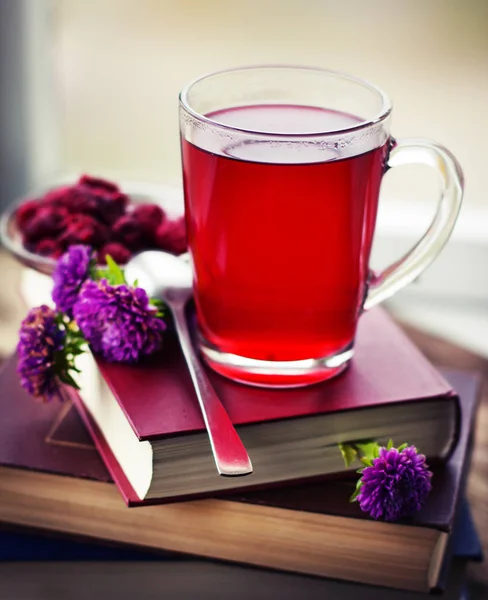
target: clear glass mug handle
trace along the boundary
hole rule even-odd
[[[405,255],[399,260],[380,272],[371,274],[367,295],[362,310],[368,310],[388,298],[413,281],[433,262],[448,240],[455,225],[462,202],[464,181],[461,167],[449,151],[441,146],[427,140],[419,139],[406,139],[397,141],[390,153],[387,167],[392,168],[400,165],[421,164],[430,166],[438,172],[442,183],[442,191],[436,214],[428,230],[416,245]]]

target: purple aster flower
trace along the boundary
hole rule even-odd
[[[166,326],[163,320],[156,316],[157,309],[150,304],[148,296],[143,289],[130,287],[126,285],[110,286],[106,280],[95,281],[87,280],[81,288],[78,300],[73,309],[74,317],[78,326],[95,353],[99,353],[110,362],[135,363],[142,357],[149,355],[161,347],[163,334]]]
[[[407,446],[403,448],[380,448],[378,457],[372,460],[372,466],[365,467],[362,472],[361,485],[357,499],[362,510],[368,513],[375,519],[383,519],[387,521],[395,521],[403,517],[411,516],[422,507],[431,490],[431,473],[426,464],[424,455],[417,453],[415,446]]]
[[[23,321],[19,333],[19,340],[17,348],[18,358],[17,372],[20,376],[21,385],[31,394],[38,398],[52,399],[57,394],[58,384],[59,366],[56,361],[62,355],[66,335],[64,330],[59,327],[56,317],[56,313],[46,305],[31,309]]]
[[[92,260],[95,256],[92,250],[89,246],[81,245],[73,245],[61,257],[58,261],[53,276],[54,285],[52,292],[52,298],[56,306],[57,310],[65,313],[72,318],[72,309],[78,297],[79,292],[82,285],[88,277]]]

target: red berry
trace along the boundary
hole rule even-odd
[[[100,221],[110,225],[123,215],[129,200],[127,195],[120,192],[113,192],[95,191],[88,187],[77,185],[75,189],[77,198],[76,202],[73,208],[73,212],[89,214],[94,216]]]
[[[138,204],[132,212],[133,217],[138,221],[143,229],[150,235],[154,236],[155,232],[165,219],[166,215],[162,208],[155,204]]]
[[[62,255],[63,250],[55,240],[51,239],[43,239],[38,242],[35,247],[34,251],[38,254],[43,256],[47,256],[53,258],[57,258]]]
[[[110,225],[114,224],[116,220],[123,216],[129,203],[129,198],[126,194],[119,192],[115,192],[112,194],[108,194],[105,196],[99,198],[100,202],[100,211],[99,213],[104,222]]]
[[[37,210],[34,217],[29,220],[24,227],[23,232],[25,239],[31,241],[37,241],[43,238],[52,238],[57,236],[62,230],[65,224],[68,215],[66,210],[62,207],[45,205]]]
[[[123,265],[127,263],[131,256],[131,251],[123,245],[119,243],[115,242],[109,242],[102,247],[98,255],[99,257],[99,263],[104,264],[106,263],[106,256],[110,255],[115,262],[120,265]]]
[[[96,196],[90,192],[78,186],[72,187],[72,192],[70,198],[71,200],[69,209],[72,214],[84,214],[92,216],[95,218],[99,219],[100,208],[99,207],[100,202]]]
[[[187,251],[187,241],[185,221],[184,216],[176,220],[166,220],[159,226],[156,232],[156,243],[158,247],[166,251],[176,254],[181,254]]]
[[[43,204],[47,204],[51,205],[56,206],[70,207],[74,202],[73,194],[73,190],[72,186],[63,186],[48,191],[41,199]]]
[[[80,177],[78,184],[89,188],[95,193],[100,193],[104,194],[108,192],[109,193],[119,192],[119,188],[117,184],[104,179],[91,176],[85,174]]]
[[[107,242],[110,236],[110,231],[108,227],[88,215],[80,214],[76,215],[71,215],[68,220],[64,231],[59,240],[64,248],[74,244],[87,244],[94,248],[98,248],[106,242]]]
[[[107,224],[112,224],[117,218],[123,214],[128,203],[128,196],[120,192],[118,186],[114,183],[84,175],[79,180],[77,184],[69,186],[64,186],[50,191],[43,197],[43,201],[50,204],[65,206],[73,214],[77,214],[81,213],[93,216],[98,220]]]
[[[95,215],[99,220],[111,225],[125,212],[129,199],[127,195],[121,192],[116,184],[102,179],[84,175],[79,180],[75,187],[77,193],[82,199],[79,203],[78,212],[83,212]]]
[[[147,246],[147,236],[140,224],[131,214],[127,214],[120,217],[113,226],[112,230],[114,239],[133,251],[137,251]]]
[[[22,231],[27,224],[36,214],[38,210],[41,206],[41,204],[38,200],[34,199],[33,200],[29,200],[21,204],[16,211],[15,215],[18,227]]]

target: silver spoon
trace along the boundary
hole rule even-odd
[[[161,298],[172,312],[180,344],[190,372],[206,427],[218,473],[224,476],[238,476],[250,474],[253,470],[250,458],[229,417],[212,386],[197,356],[192,343],[185,314],[185,307],[192,295],[192,270],[189,263],[171,254],[157,250],[143,252],[130,260],[125,267],[126,280],[130,283],[138,280],[138,285],[144,289],[150,297]]]

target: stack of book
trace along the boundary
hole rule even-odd
[[[37,404],[19,385],[14,355],[0,373],[0,522],[31,529],[35,532],[3,531],[6,559],[142,560],[138,580],[139,598],[155,577],[180,593],[170,597],[306,597],[419,598],[433,591],[448,589],[448,598],[459,598],[462,573],[466,559],[479,557],[480,549],[463,492],[469,466],[478,395],[476,379],[462,372],[436,370],[381,308],[361,317],[355,357],[346,373],[331,381],[301,389],[273,390],[244,386],[208,373],[251,456],[255,472],[243,478],[223,478],[217,474],[191,382],[176,341],[169,340],[162,354],[134,367],[106,363],[88,353],[83,358],[80,393],[66,390],[66,403]],[[356,464],[347,472],[337,444],[372,438],[386,444],[389,438],[416,446],[428,457],[433,473],[433,489],[424,507],[413,518],[395,523],[374,521],[349,500],[355,485]],[[127,590],[132,585],[126,572],[119,582]],[[99,575],[108,577],[111,569],[106,566]],[[50,539],[45,534],[70,536]]]

